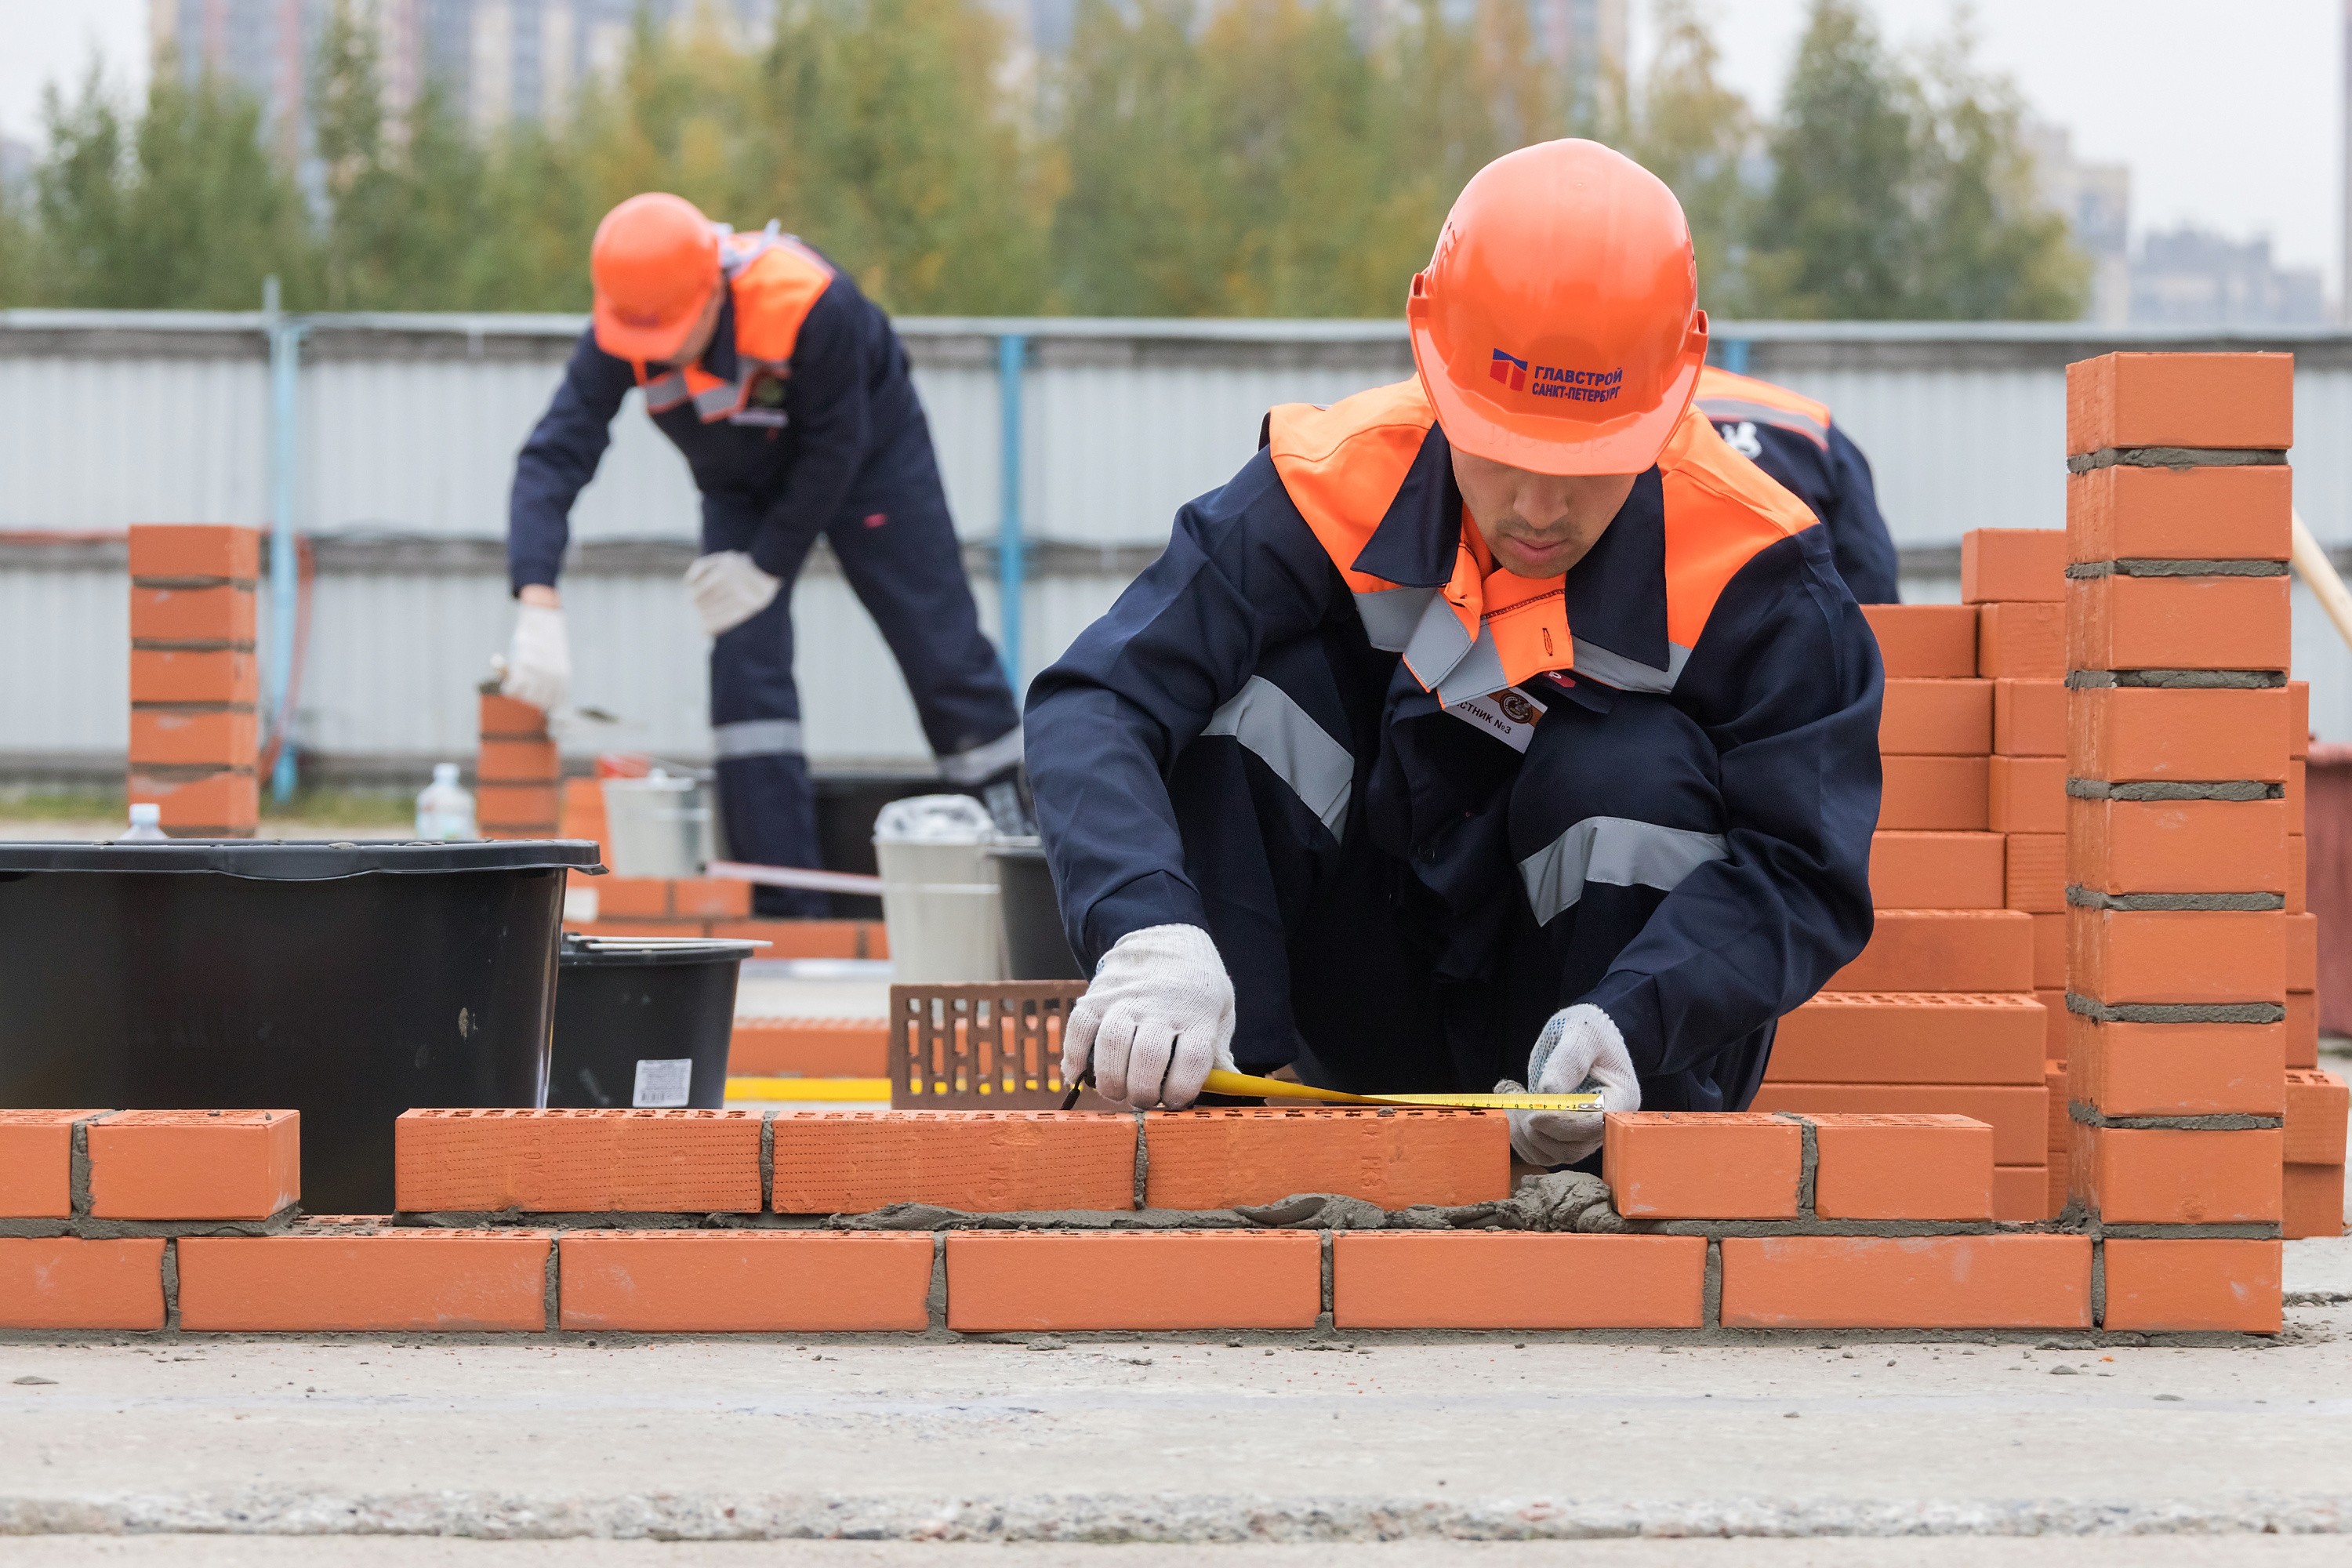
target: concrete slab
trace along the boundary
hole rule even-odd
[[[844,1345],[710,1340],[629,1344],[189,1341],[175,1345],[0,1344],[0,1534],[179,1531],[686,1540],[854,1535],[879,1541],[1021,1543],[989,1563],[1076,1563],[1070,1545],[1130,1540],[1235,1545],[1671,1535],[1782,1538],[1779,1556],[1577,1556],[1573,1562],[1978,1563],[1987,1554],[1907,1555],[1917,1542],[1874,1539],[1867,1554],[1785,1554],[1808,1537],[2198,1536],[2201,1562],[2305,1563],[2256,1537],[2352,1530],[2352,1491],[2340,1460],[2352,1432],[2352,1308],[2294,1309],[2287,1340],[2269,1348],[2092,1350],[1965,1344],[1670,1348],[1577,1344],[1382,1345],[1370,1352],[1239,1347],[1195,1335],[1037,1352],[1019,1345]],[[2245,1555],[2212,1556],[2215,1536],[2237,1537]],[[1377,1562],[1454,1561],[1402,1550]]]

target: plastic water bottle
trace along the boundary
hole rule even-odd
[[[129,829],[116,841],[128,842],[164,841],[168,837],[160,827],[160,806],[153,803],[131,804],[129,808]]]
[[[445,763],[436,764],[433,782],[416,797],[415,838],[422,840],[470,840],[478,837],[474,795],[458,784],[458,764]]]

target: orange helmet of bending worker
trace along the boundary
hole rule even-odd
[[[1680,203],[1661,181],[1624,156],[1591,140],[1560,140],[1516,151],[1489,163],[1471,179],[1453,205],[1428,267],[1412,280],[1407,313],[1416,364],[1449,443],[1463,451],[1519,468],[1556,475],[1639,473],[1652,466],[1689,404],[1706,347],[1706,316],[1696,309],[1693,247]]]
[[[716,229],[690,202],[665,192],[635,195],[615,206],[600,223],[592,244],[591,268],[594,292],[593,320],[597,342],[608,354],[635,362],[664,360],[679,348],[720,282],[719,242]]]

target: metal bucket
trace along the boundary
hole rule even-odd
[[[926,795],[892,802],[877,816],[873,841],[881,877],[894,981],[902,984],[964,984],[1000,981],[1006,973],[997,870],[989,852],[997,838],[985,806],[964,795]]]
[[[697,779],[673,776],[657,770],[644,778],[608,778],[600,782],[606,815],[605,851],[611,869],[622,877],[673,879],[698,878],[709,861],[718,858],[710,786]]]

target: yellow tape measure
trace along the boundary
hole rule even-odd
[[[1438,1107],[1493,1110],[1543,1110],[1600,1113],[1602,1097],[1595,1092],[1562,1095],[1425,1094],[1358,1096],[1284,1080],[1212,1069],[1203,1087],[1207,1092],[1241,1097],[1297,1100],[1336,1104],[1397,1107]]]

